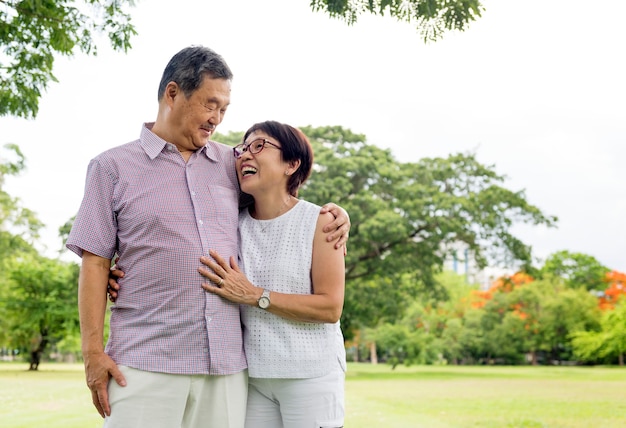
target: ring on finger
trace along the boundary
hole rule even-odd
[[[224,282],[223,278],[220,278],[219,282],[217,284],[218,287],[222,286],[222,285]]]

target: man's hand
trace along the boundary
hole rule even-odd
[[[126,381],[123,375],[113,360],[103,352],[98,354],[84,355],[86,379],[87,383],[92,395],[92,401],[97,410],[102,417],[110,416],[111,411],[108,394],[108,383],[111,377],[121,386],[126,386]]]
[[[106,288],[111,264],[111,260],[83,250],[82,260],[78,286],[78,304],[80,324],[82,354],[83,354],[87,384],[91,392],[94,405],[102,417],[110,415],[111,411],[109,403],[107,387],[111,376],[120,386],[125,386],[126,382],[114,361],[104,353],[103,344],[103,333],[106,308]]]
[[[335,220],[324,226],[323,231],[328,234],[326,239],[329,242],[336,240],[335,248],[338,249],[346,245],[349,238],[349,233],[351,225],[348,213],[341,207],[333,203],[326,203],[322,208],[320,212],[321,214],[329,212],[335,217]],[[346,251],[346,247],[344,247],[344,254]]]

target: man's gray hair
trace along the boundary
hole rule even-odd
[[[181,88],[186,97],[189,97],[202,83],[205,76],[212,78],[220,78],[232,80],[233,76],[232,72],[223,58],[218,54],[209,48],[201,46],[191,46],[183,49],[173,56],[164,70],[158,91],[158,100],[160,101],[164,94],[165,89],[168,83],[173,81]]]

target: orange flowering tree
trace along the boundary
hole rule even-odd
[[[472,303],[473,308],[483,308],[487,302],[492,299],[495,293],[504,292],[509,292],[521,285],[532,282],[534,279],[529,274],[522,272],[518,272],[510,276],[503,276],[494,281],[492,285],[486,290],[474,290],[472,293],[473,298]]]
[[[599,298],[599,305],[602,310],[613,310],[620,299],[624,300],[624,296],[626,296],[626,274],[618,271],[611,271],[606,273],[604,279],[607,286],[603,293]]]
[[[615,270],[605,273],[606,288],[598,300],[598,306],[603,312],[599,329],[579,332],[572,335],[574,350],[577,357],[584,361],[591,362],[613,363],[616,359],[620,366],[625,365],[626,342],[626,274]]]
[[[510,276],[499,278],[488,290],[473,293],[472,306],[482,311],[480,324],[484,339],[483,351],[492,358],[499,358],[508,361],[515,358],[520,362],[522,355],[526,355],[533,364],[537,364],[539,355],[543,355],[546,360],[559,361],[571,358],[571,345],[569,335],[573,332],[596,327],[598,318],[596,298],[582,288],[573,289],[566,286],[560,278],[550,278],[535,280],[526,273],[517,273]]]

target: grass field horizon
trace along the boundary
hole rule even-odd
[[[391,428],[501,428],[621,428],[626,426],[626,368],[621,367],[499,366],[399,366],[393,371],[390,366],[381,364],[349,363],[346,386],[346,428],[376,427]],[[7,428],[28,428],[38,426],[53,428],[81,428],[102,427],[102,420],[93,407],[81,364],[42,363],[38,372],[29,371],[26,363],[0,363],[0,426]]]

